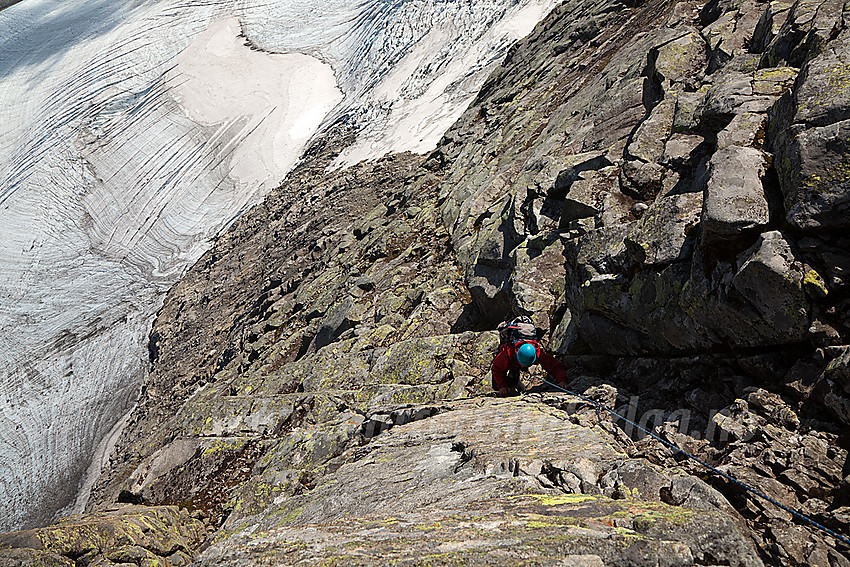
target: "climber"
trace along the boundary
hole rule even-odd
[[[503,322],[498,326],[501,342],[498,352],[491,365],[492,381],[492,386],[500,397],[516,395],[520,388],[519,374],[521,370],[527,370],[532,364],[539,363],[554,379],[560,387],[566,388],[568,383],[566,371],[556,359],[541,348],[537,340],[537,330],[529,317],[519,316],[508,322]]]

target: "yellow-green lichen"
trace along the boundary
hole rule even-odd
[[[828,290],[823,279],[814,269],[811,269],[804,274],[802,282],[808,290],[821,297],[826,297],[828,294]]]
[[[537,520],[533,520],[526,523],[526,526],[530,528],[539,528],[556,527],[560,527],[560,525],[542,521]]]
[[[530,495],[539,501],[541,505],[550,506],[555,506],[567,504],[574,504],[584,502],[590,500],[596,500],[595,496],[584,494],[545,495],[539,494]]]
[[[284,525],[293,523],[303,512],[303,507],[297,507],[292,509],[285,508],[278,510],[273,513],[278,516],[279,516],[278,525]]]
[[[214,441],[203,449],[202,456],[207,457],[219,453],[227,451],[237,451],[242,449],[246,442],[244,439],[223,439]]]

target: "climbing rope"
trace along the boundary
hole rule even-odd
[[[822,525],[806,515],[784,505],[755,488],[741,481],[709,464],[697,457],[685,451],[675,444],[662,438],[649,430],[610,409],[601,403],[576,393],[543,379],[542,381],[550,386],[590,403],[606,411],[614,416],[639,429],[671,449],[680,453],[718,475],[736,484],[755,495],[771,503],[795,517],[829,535],[850,547],[849,539]]]

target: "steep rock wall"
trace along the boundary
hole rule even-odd
[[[844,109],[842,51],[846,46],[844,16],[839,5],[795,3],[785,8],[756,2],[658,3],[618,10],[604,3],[576,7],[568,1],[557,9],[549,27],[540,30],[491,77],[462,119],[449,131],[439,151],[452,164],[441,187],[442,210],[474,301],[496,322],[510,312],[532,314],[551,335],[553,349],[563,354],[607,354],[617,356],[677,356],[756,349],[779,351],[793,346],[832,360],[848,342],[844,174],[842,170]],[[834,414],[847,423],[844,384],[829,385],[822,381]],[[564,288],[553,264],[531,250],[565,254]],[[523,280],[543,276],[530,293]],[[536,263],[548,266],[546,275],[531,268]],[[547,53],[536,42],[556,44]]]

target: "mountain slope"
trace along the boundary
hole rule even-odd
[[[489,364],[499,340],[491,326],[510,313],[530,313],[570,372],[571,389],[616,409],[773,498],[846,534],[850,488],[847,478],[848,366],[846,314],[844,204],[842,62],[846,31],[841,6],[825,3],[655,2],[632,4],[602,0],[563,2],[508,57],[430,156],[395,155],[340,171],[326,170],[351,139],[341,127],[312,147],[307,158],[267,200],[240,219],[172,290],[153,327],[149,384],[91,497],[90,510],[106,510],[122,503],[189,507],[213,534],[199,564],[446,564],[848,565],[847,551],[836,540],[671,451],[573,396],[549,391],[534,373],[521,399],[489,398]],[[10,534],[1,540],[23,550],[32,537]],[[67,551],[45,550],[69,557],[93,543],[82,538]],[[107,544],[92,554],[115,563]]]
[[[313,139],[339,120],[354,129],[349,158],[339,156],[338,165],[407,150],[428,151],[460,113],[514,40],[528,33],[555,0],[405,0],[400,2],[335,0],[213,1],[187,4],[178,0],[127,2],[116,0],[49,2],[30,0],[0,10],[0,88],[7,103],[0,107],[0,345],[0,463],[0,529],[44,525],[61,510],[82,509],[85,481],[97,472],[103,450],[135,402],[147,371],[147,335],[166,293],[236,217],[262,199],[295,166]]]

